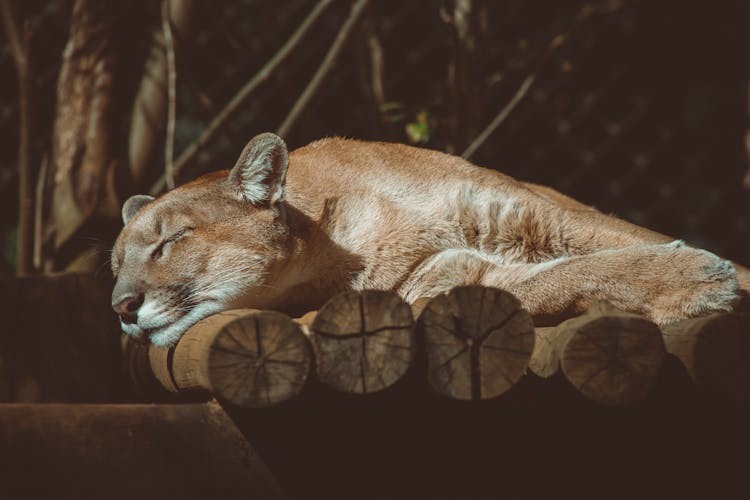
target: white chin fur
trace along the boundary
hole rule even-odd
[[[186,314],[167,326],[149,331],[148,340],[153,344],[159,346],[174,346],[180,338],[189,328],[202,319],[213,314],[220,312],[225,309],[220,303],[212,301],[201,302]]]
[[[128,335],[136,338],[140,338],[143,334],[143,330],[135,324],[127,324],[120,321],[120,324],[122,332]]]

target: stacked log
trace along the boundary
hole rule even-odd
[[[701,395],[718,402],[746,405],[750,402],[750,313],[730,313],[686,320],[665,327],[663,331],[666,350],[671,354],[679,358]]]
[[[733,313],[688,320],[659,329],[643,318],[598,303],[584,315],[552,328],[533,328],[528,315],[510,294],[497,290],[466,286],[431,299],[421,299],[410,306],[387,292],[349,292],[297,320],[270,311],[228,311],[199,322],[172,350],[128,342],[126,360],[137,383],[175,394],[214,395],[228,405],[6,404],[0,408],[0,482],[6,498],[47,498],[66,491],[77,498],[132,498],[279,497],[279,486],[258,457],[257,449],[279,478],[303,495],[333,498],[330,486],[344,498],[363,492],[403,491],[404,477],[414,478],[414,496],[428,489],[446,497],[468,491],[499,469],[512,471],[498,479],[497,493],[506,490],[509,477],[524,473],[523,489],[538,471],[526,467],[543,449],[548,463],[602,463],[599,480],[619,458],[622,467],[646,459],[643,471],[659,470],[659,464],[672,463],[675,473],[670,489],[683,478],[686,463],[697,477],[713,464],[720,464],[722,478],[738,464],[729,459],[717,462],[728,442],[742,452],[746,411],[723,411],[691,404],[689,413],[681,406],[643,405],[636,411],[599,411],[592,405],[563,407],[551,427],[539,414],[534,389],[576,391],[591,400],[610,405],[628,405],[675,387],[665,361],[674,361],[682,380],[713,401],[750,404],[750,314]],[[1,290],[5,315],[18,322],[0,334],[0,397],[16,401],[123,401],[113,372],[119,359],[109,306],[106,289],[84,277],[17,280]],[[356,398],[329,391],[312,391],[292,405],[279,405],[319,382],[348,393],[377,396]],[[505,402],[519,396],[533,403],[523,411],[505,411]],[[430,465],[430,482],[410,473],[412,464]],[[507,393],[514,386],[517,391],[498,405],[473,402]],[[424,390],[428,381],[437,392],[472,404],[457,404]],[[285,479],[283,457],[299,465]],[[254,408],[276,407],[273,411],[242,411],[233,405]],[[615,445],[600,438],[615,427]],[[414,382],[386,391],[404,378]],[[660,453],[643,455],[655,442]],[[499,445],[515,451],[496,456]],[[325,474],[338,471],[336,482]],[[48,314],[37,314],[40,303]],[[694,453],[684,453],[686,441]]]
[[[221,400],[241,407],[256,408],[273,406],[297,396],[312,376],[312,366],[316,368],[317,380],[339,391],[356,394],[377,392],[392,386],[405,375],[415,354],[414,323],[410,307],[397,295],[391,292],[369,290],[362,292],[345,292],[334,297],[320,309],[295,320],[280,313],[270,311],[236,310],[223,312],[200,321],[186,332],[173,349],[126,342],[126,361],[133,381],[142,393],[158,399],[163,397],[158,391],[183,392],[197,389],[207,392]]]
[[[131,375],[141,387],[153,386],[172,392],[200,389],[234,405],[250,408],[270,407],[297,396],[312,380],[348,394],[368,394],[385,390],[409,374],[424,378],[437,393],[459,400],[482,400],[500,396],[516,385],[528,371],[545,380],[559,373],[585,398],[606,405],[627,406],[647,398],[659,381],[667,353],[680,360],[701,392],[719,400],[743,404],[750,401],[750,349],[745,338],[750,328],[750,314],[725,314],[684,321],[661,330],[646,318],[618,310],[604,301],[593,305],[586,313],[554,327],[534,328],[531,316],[511,294],[502,290],[468,285],[430,299],[418,299],[411,307],[394,293],[382,291],[345,292],[334,297],[320,309],[295,320],[277,312],[245,310],[228,311],[205,319],[186,332],[174,349],[129,345]],[[419,350],[424,353],[423,373],[412,367]]]
[[[307,327],[314,341],[317,363],[317,374],[320,381],[340,391],[356,394],[365,394],[383,390],[393,385],[406,374],[415,356],[414,323],[410,306],[394,292],[367,290],[362,292],[345,292],[333,297],[317,312],[309,313],[298,321]]]
[[[610,405],[627,405],[643,399],[652,391],[658,380],[666,349],[658,326],[638,315],[621,311],[605,301],[594,304],[584,315],[566,321],[555,327],[536,328],[536,342],[529,366],[530,371],[543,378],[548,378],[560,371],[571,384],[585,397],[597,402]]]
[[[229,310],[209,317],[199,322],[188,330],[173,349],[151,346],[146,347],[148,363],[143,362],[143,352],[136,349],[134,355],[137,360],[130,364],[141,373],[130,377],[142,382],[154,379],[165,389],[171,391],[205,390],[221,400],[241,407],[258,408],[271,406],[284,402],[300,393],[310,374],[313,362],[312,350],[308,340],[297,324],[285,315],[273,311]]]
[[[456,399],[469,400],[489,399],[500,395],[516,384],[525,372],[534,347],[534,330],[531,316],[514,296],[502,290],[477,286],[456,287],[447,294],[438,296],[425,304],[417,304],[423,308],[418,320],[418,332],[423,336],[427,357],[427,377],[430,384],[437,392]]]

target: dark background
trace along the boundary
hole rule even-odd
[[[471,159],[478,164],[498,169],[520,179],[550,185],[600,209],[711,250],[748,266],[746,244],[750,239],[750,193],[741,186],[747,163],[743,139],[747,126],[750,41],[750,3],[745,0],[708,2],[667,0],[599,1],[538,1],[520,0],[474,1],[471,38],[466,50],[462,89],[447,77],[458,46],[453,26],[441,18],[440,11],[449,12],[454,2],[406,0],[375,0],[327,79],[286,139],[291,149],[330,135],[413,143],[459,154],[512,97],[527,74],[536,73],[536,82],[517,108]],[[178,97],[176,131],[176,155],[189,144],[236,91],[268,60],[315,4],[311,1],[236,0],[224,2],[199,1],[190,49],[178,55]],[[276,129],[320,63],[352,3],[340,0],[332,6],[297,50],[242,108],[230,125],[180,177],[185,181],[205,171],[231,167],[245,142],[255,134]],[[30,19],[33,74],[35,164],[50,150],[58,71],[70,24],[72,1],[12,1],[17,19]],[[5,33],[0,38],[0,232],[3,243],[2,276],[14,271],[17,210],[18,102],[15,69]],[[159,3],[142,2],[113,3],[128,59],[118,74],[120,107],[114,125],[115,154],[124,155],[132,97],[142,72],[150,35],[159,24]],[[385,109],[373,99],[367,30],[377,35],[384,49]],[[110,216],[74,235],[76,252],[97,241],[109,245],[121,222]],[[560,47],[549,49],[550,41],[564,34]],[[71,257],[55,261],[54,268],[63,269]],[[406,132],[409,125],[423,133],[420,138]],[[152,168],[155,176],[164,168],[157,161]],[[120,189],[124,199],[135,188]]]
[[[461,49],[449,17],[453,0],[373,0],[368,13],[292,132],[285,137],[291,149],[328,135],[411,143],[460,154],[509,101],[527,76],[536,73],[534,86],[471,160],[522,179],[549,185],[601,209],[750,265],[750,192],[742,188],[748,162],[743,138],[748,127],[748,82],[750,78],[750,4],[747,0],[689,1],[667,0],[475,0],[469,39]],[[665,368],[660,392],[634,408],[605,408],[586,401],[559,377],[548,384],[529,375],[502,399],[465,406],[406,384],[375,398],[334,402],[342,396],[308,393],[291,406],[233,416],[286,489],[302,499],[324,490],[330,498],[398,498],[391,485],[402,485],[402,497],[489,498],[498,490],[510,498],[692,498],[743,496],[748,448],[747,411],[685,404]],[[122,401],[120,354],[116,335],[99,327],[116,319],[108,307],[108,283],[98,292],[82,277],[70,273],[48,283],[46,277],[4,281],[1,304],[11,324],[0,332],[5,371],[15,376],[0,381],[0,398],[27,401]],[[309,0],[198,0],[188,51],[178,52],[176,155],[193,141],[231,97],[271,57],[316,3]],[[242,108],[223,132],[183,173],[182,182],[209,170],[231,167],[246,141],[257,133],[276,130],[318,66],[348,13],[351,0],[336,0],[297,50]],[[34,178],[44,155],[51,156],[59,71],[71,24],[73,0],[9,0],[21,25],[27,19],[31,32]],[[97,1],[116,21],[110,36],[120,55],[111,131],[112,159],[126,172],[128,133],[136,90],[143,75],[153,31],[159,27],[159,1]],[[0,27],[0,277],[13,275],[17,260],[19,104],[15,65],[4,27]],[[60,248],[47,248],[51,271],[70,268],[76,254],[97,246],[105,249],[91,267],[106,276],[106,251],[122,224],[116,215],[98,212]],[[58,487],[46,470],[81,470],[76,459],[51,466],[37,458],[27,463],[13,455],[10,476],[18,484]],[[385,107],[374,97],[368,38],[373,33],[383,46]],[[203,457],[202,442],[179,432],[173,449],[148,431],[147,439],[130,439],[132,443],[158,443],[171,464],[193,442]],[[159,154],[143,187],[121,179],[118,203],[131,193],[146,190],[163,168]],[[28,432],[33,445],[18,447],[49,461],[47,440]],[[136,486],[149,484],[125,467],[121,475]],[[460,83],[449,74],[460,58]],[[105,476],[86,470],[87,484]],[[70,458],[69,441],[60,456]],[[80,455],[91,461],[89,448]]]

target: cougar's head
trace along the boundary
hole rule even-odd
[[[111,263],[116,282],[112,295],[112,307],[119,316],[123,332],[159,345],[173,345],[187,329],[202,318],[230,308],[248,305],[248,297],[261,296],[276,268],[289,254],[290,236],[285,222],[284,187],[288,156],[285,143],[274,134],[263,134],[251,139],[232,170],[212,173],[173,190],[156,199],[145,195],[136,195],[127,200],[122,208],[123,228],[114,245]]]

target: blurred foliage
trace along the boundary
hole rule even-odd
[[[417,113],[416,120],[407,124],[405,130],[410,143],[417,144],[425,144],[429,142],[431,133],[430,120],[427,111],[421,111]]]
[[[379,108],[380,113],[384,116],[387,122],[396,123],[401,122],[405,119],[403,103],[395,102],[392,101],[383,103]]]
[[[534,86],[521,104],[476,154],[472,161],[526,180],[550,185],[599,208],[750,264],[746,248],[750,235],[750,196],[740,188],[745,162],[742,137],[747,127],[747,92],[750,56],[750,2],[739,0],[716,2],[665,0],[600,1],[475,0],[469,40],[460,48],[445,14],[451,1],[381,0],[371,3],[371,23],[383,49],[385,103],[376,104],[371,84],[370,59],[364,30],[354,38],[287,141],[294,148],[320,137],[332,135],[416,143],[433,149],[461,151],[495,116],[530,72],[538,74]],[[202,1],[199,26],[190,53],[178,56],[177,152],[189,144],[238,89],[266,62],[312,7],[313,1],[232,0],[220,3]],[[211,144],[185,173],[184,180],[210,170],[230,167],[247,140],[256,133],[276,129],[313,73],[347,13],[349,1],[338,0],[308,38],[259,91],[218,140]],[[48,150],[61,50],[66,40],[71,2],[66,0],[14,2],[18,15],[32,20],[32,49],[38,157]],[[16,202],[17,108],[15,78],[1,78],[0,93],[0,233],[6,250],[14,233]],[[462,49],[464,88],[457,96],[451,85],[449,67]],[[15,70],[4,35],[0,39],[0,75],[11,75]],[[157,26],[159,8],[155,4],[147,24]],[[458,132],[452,125],[457,115],[462,115]]]

